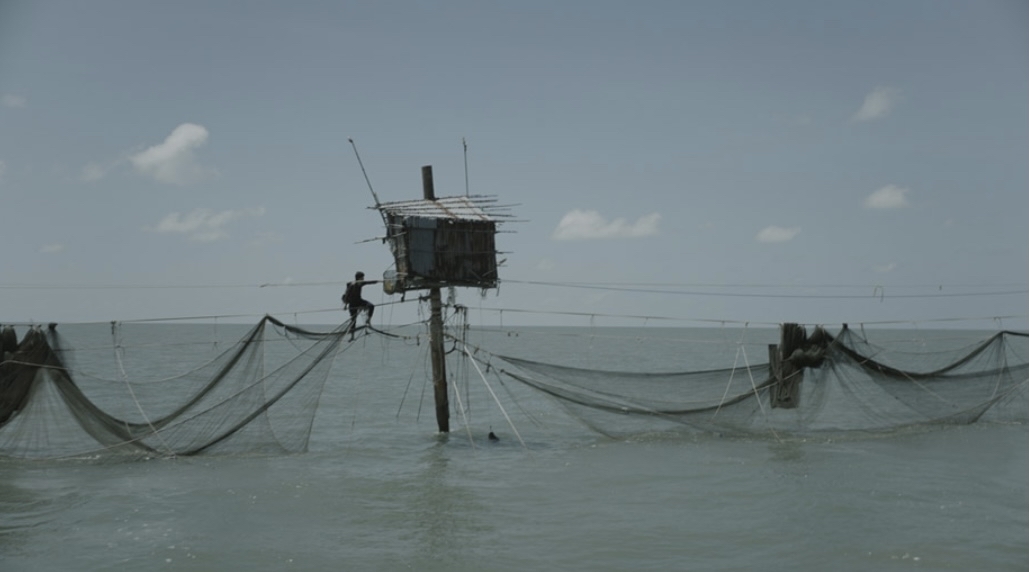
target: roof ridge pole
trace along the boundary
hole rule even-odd
[[[441,291],[439,285],[433,285],[430,289],[430,347],[433,376],[433,382],[438,430],[442,433],[449,433],[449,402],[443,335]],[[435,201],[434,185],[431,165],[422,166],[423,195],[425,200]]]

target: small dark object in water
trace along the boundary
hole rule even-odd
[[[490,431],[488,435],[488,439],[491,441],[499,441],[499,439],[495,434],[493,431]]]

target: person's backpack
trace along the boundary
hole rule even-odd
[[[344,305],[349,305],[357,301],[356,298],[356,290],[354,282],[349,282],[343,295],[342,298]]]

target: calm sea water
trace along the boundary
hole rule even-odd
[[[1029,428],[1023,425],[982,425],[910,431],[872,437],[778,438],[772,435],[734,438],[659,430],[614,440],[592,433],[546,397],[488,375],[489,389],[474,369],[454,362],[450,373],[459,379],[450,435],[436,434],[424,334],[418,339],[359,338],[337,361],[322,397],[307,454],[271,457],[203,457],[110,462],[0,460],[0,570],[447,570],[1029,570]],[[472,329],[468,341],[501,353],[580,366],[669,371],[727,366],[738,360],[764,361],[776,331],[707,329],[520,329],[487,334]],[[124,338],[174,344],[233,338],[244,330],[235,326],[148,325]],[[886,333],[893,344],[960,346],[953,332]],[[111,335],[100,326],[80,327],[81,339],[111,344]],[[492,428],[501,438],[493,444],[484,438]]]

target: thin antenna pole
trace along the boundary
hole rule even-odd
[[[463,136],[462,141],[464,152],[464,165],[465,173],[466,193],[466,197],[469,196],[468,168],[467,153],[468,146],[464,137]]]
[[[352,138],[348,138],[348,140],[351,144],[353,148],[363,174],[366,180],[369,189],[372,195],[375,202],[376,207],[380,206],[380,201],[372,187],[372,185],[364,167],[360,157],[355,143]]]

